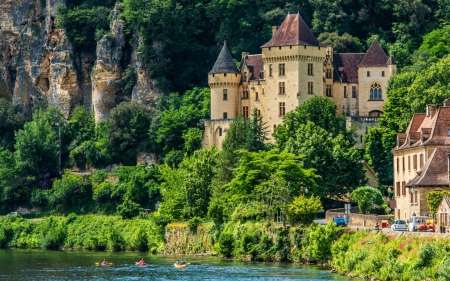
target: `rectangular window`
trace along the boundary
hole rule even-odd
[[[418,192],[416,191],[414,191],[414,203],[417,204],[418,202]]]
[[[331,97],[332,97],[331,86],[332,85],[326,85],[326,96]]]
[[[412,170],[411,169],[411,165],[410,164],[411,160],[410,162],[410,156],[408,156],[408,171]]]
[[[255,100],[258,101],[259,101],[259,94],[257,91],[255,95]]]
[[[286,111],[285,110],[285,102],[280,102],[279,105],[279,116],[284,116]]]
[[[386,76],[385,75],[385,72],[383,70],[382,72],[382,77]]]
[[[406,196],[406,183],[404,180],[402,183],[402,195],[405,196]]]
[[[345,85],[343,90],[344,94],[344,98],[347,98],[347,89]]]
[[[273,71],[272,66],[272,64],[270,64],[269,67],[269,75],[271,78],[272,74],[272,69]]]
[[[405,160],[403,156],[402,159],[402,171],[405,172]]]
[[[219,128],[219,136],[222,136],[222,128]]]
[[[352,98],[357,98],[357,95],[356,86],[352,86]]]
[[[413,204],[414,202],[414,193],[410,193],[410,203]]]
[[[396,182],[396,196],[399,197],[400,197],[400,182]]]
[[[370,71],[367,71],[367,77],[370,77]]]
[[[227,100],[227,89],[224,89],[223,92],[223,100]]]
[[[243,97],[241,98],[245,99],[248,99],[249,97],[249,93],[248,88],[244,88],[243,91]]]
[[[424,155],[422,154],[420,154],[419,163],[420,163],[420,167],[418,168],[421,168],[423,166],[424,162]]]
[[[248,79],[247,74],[247,72],[244,72],[243,79],[244,83],[245,82],[249,81],[246,79]]]
[[[308,82],[308,94],[312,94],[311,95],[314,93],[313,90],[313,82]]]
[[[223,119],[228,119],[227,116],[227,112],[223,112]]]
[[[280,95],[284,95],[285,93],[285,82],[279,82],[279,93]]]
[[[227,73],[224,73],[224,77],[228,76],[227,75]]]
[[[399,172],[399,159],[397,156],[396,161],[396,171]]]
[[[413,155],[413,169],[416,170],[417,170],[417,155]]]
[[[285,75],[285,64],[283,63],[284,64],[279,64],[279,75]]]
[[[243,108],[242,113],[245,118],[248,118],[248,115],[249,111],[248,106],[243,106]]]
[[[277,125],[275,123],[273,126],[273,132],[275,132],[276,128]]]
[[[259,117],[260,115],[261,117],[261,111],[259,110],[257,112]]]
[[[332,77],[332,73],[331,69],[327,69],[326,72],[326,77],[327,79],[331,79]]]
[[[308,63],[308,74],[309,76],[313,76],[313,64],[312,63]]]

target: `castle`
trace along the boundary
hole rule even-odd
[[[250,117],[254,109],[262,116],[268,127],[270,136],[281,123],[284,115],[315,95],[327,96],[334,101],[346,116],[348,126],[355,126],[357,135],[357,147],[363,147],[363,137],[371,127],[377,126],[377,119],[383,112],[383,104],[387,101],[386,88],[389,78],[396,73],[397,67],[393,56],[388,57],[375,38],[367,53],[333,53],[333,47],[320,43],[299,14],[287,15],[281,26],[272,28],[272,38],[261,47],[263,53],[254,55],[243,52],[239,70],[235,65],[230,51],[225,43],[212,69],[208,75],[208,81],[211,92],[211,119],[205,121],[204,147],[216,146],[220,148],[230,124],[235,117],[241,114],[245,117]]]

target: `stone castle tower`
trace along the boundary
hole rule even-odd
[[[334,53],[332,47],[320,43],[299,14],[287,16],[279,27],[273,27],[272,38],[262,46],[262,54],[242,53],[240,69],[236,67],[228,47],[224,44],[215,64],[208,77],[209,85],[211,89],[211,120],[205,121],[204,147],[215,146],[219,148],[234,117],[240,114],[248,118],[255,108],[269,127],[269,135],[274,132],[277,125],[281,124],[284,115],[315,95],[326,96],[333,100],[346,115],[348,126],[355,126],[358,134],[356,146],[363,147],[363,135],[367,133],[369,128],[377,125],[377,119],[383,112],[382,105],[387,101],[385,91],[389,78],[396,73],[396,64],[393,56],[388,58],[377,40],[374,40],[367,53],[356,53],[344,54]]]

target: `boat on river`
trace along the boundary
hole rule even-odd
[[[185,264],[182,264],[174,263],[174,267],[177,268],[186,268],[187,266],[186,262]]]

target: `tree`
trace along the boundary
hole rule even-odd
[[[12,150],[14,146],[14,132],[22,128],[25,122],[25,118],[23,114],[19,111],[17,107],[13,105],[10,101],[6,100],[7,99],[0,98],[0,145],[10,150]]]
[[[303,196],[305,195],[300,195],[293,200],[287,207],[287,214],[290,219],[294,221],[299,221],[304,224],[312,223],[316,216],[317,211],[323,208],[319,197],[313,195],[309,197]]]
[[[362,46],[358,38],[353,37],[349,33],[345,33],[340,36],[337,32],[326,32],[320,34],[317,39],[324,44],[333,46],[333,51],[337,53],[356,53],[362,51]]]
[[[435,214],[437,212],[438,208],[441,203],[444,196],[450,196],[450,191],[445,190],[443,191],[430,191],[427,195],[428,208],[429,208],[431,214]]]
[[[268,127],[266,126],[267,122],[263,122],[262,116],[258,114],[258,112],[255,107],[252,113],[252,118],[248,121],[247,136],[243,149],[252,152],[256,152],[262,150],[266,150],[266,145],[265,143],[268,139],[267,135],[268,133],[267,129]]]
[[[350,196],[351,200],[358,202],[358,207],[361,213],[364,214],[368,214],[369,209],[373,206],[376,205],[380,206],[384,203],[381,192],[379,190],[369,186],[362,186],[353,191]]]
[[[302,156],[301,162],[305,168],[314,168],[321,177],[316,180],[317,188],[313,190],[313,194],[317,195],[323,199],[327,198],[330,199],[337,197],[338,198],[350,192],[365,182],[365,174],[358,150],[353,146],[353,142],[346,140],[344,136],[338,135],[334,137],[330,136],[330,133],[310,122],[305,125],[300,125],[296,134],[291,137],[286,144],[286,151],[293,154]]]
[[[136,165],[136,160],[137,148],[140,146],[146,137],[150,122],[150,118],[146,112],[144,106],[135,101],[130,102],[123,102],[121,103],[111,111],[111,116],[109,130],[109,136],[108,140],[110,149],[113,154],[113,159],[120,162],[125,165]]]
[[[334,137],[341,134],[351,143],[354,143],[351,130],[347,130],[345,118],[343,115],[337,115],[337,105],[327,97],[315,96],[313,98],[309,99],[304,103],[292,111],[287,113],[283,118],[283,122],[282,126],[278,126],[273,136],[275,137],[277,146],[281,149],[284,149],[289,139],[294,136],[299,132],[299,127],[310,122],[323,129]]]

